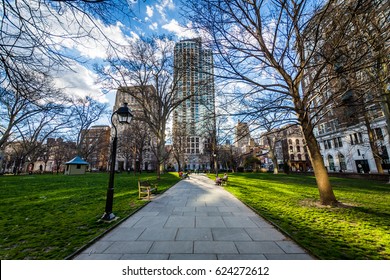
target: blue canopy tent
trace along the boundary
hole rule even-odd
[[[84,161],[81,157],[77,156],[76,157],[69,161],[65,163],[66,167],[65,172],[66,175],[81,175],[85,174],[87,167],[89,164],[88,162]]]

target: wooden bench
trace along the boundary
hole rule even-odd
[[[146,197],[147,197],[148,200],[151,200],[151,194],[155,192],[157,192],[158,187],[157,184],[153,183],[149,181],[140,181],[139,179],[138,183],[139,195],[139,199]]]
[[[221,178],[222,182],[221,185],[223,185],[227,186],[228,182],[228,176],[225,176]]]

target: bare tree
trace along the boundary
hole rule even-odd
[[[183,3],[188,9],[187,14],[199,29],[206,31],[217,54],[216,64],[222,75],[229,81],[242,82],[246,87],[245,96],[260,96],[264,93],[271,91],[275,93],[275,98],[284,98],[285,102],[294,113],[298,122],[301,126],[307,145],[313,166],[322,205],[333,205],[337,203],[313,130],[314,126],[311,113],[313,108],[313,89],[318,87],[318,81],[323,77],[326,63],[309,67],[319,52],[320,42],[328,40],[325,36],[323,20],[333,24],[334,36],[342,40],[349,23],[354,16],[354,4],[329,0],[324,6],[315,5],[314,1],[299,0],[295,1],[276,0],[272,1],[248,0],[205,0],[201,1],[188,1]],[[344,20],[340,22],[333,21],[327,17],[330,11],[338,10],[344,14]],[[264,99],[269,104],[275,101],[272,95],[267,95],[268,100]],[[312,79],[305,79],[306,75],[310,75]],[[314,23],[312,15],[316,15]],[[358,2],[356,6],[362,4]]]
[[[32,116],[24,121],[16,125],[15,138],[18,140],[21,146],[21,155],[23,159],[20,164],[23,165],[27,162],[33,162],[37,160],[42,150],[43,143],[52,135],[56,133],[68,125],[66,121],[67,116],[61,114],[63,110],[49,110],[51,111],[41,112],[36,115]]]
[[[57,128],[63,124],[58,123],[60,118],[64,117],[63,94],[53,86],[49,77],[33,74],[25,75],[24,79],[28,81],[28,85],[16,83],[14,87],[9,86],[0,88],[0,125],[2,128],[0,131],[0,150],[4,148],[11,135],[15,133],[15,138],[19,137],[23,132],[22,126],[28,122],[30,122],[38,116],[40,125],[38,130],[40,131],[49,124],[53,124]],[[19,127],[19,133],[15,130]],[[35,87],[30,87],[33,83]]]
[[[113,46],[115,42],[104,34],[102,22],[107,23],[113,23],[120,17],[127,19],[132,15],[131,9],[126,0],[113,1],[95,0],[80,0],[76,1],[68,0],[45,1],[41,0],[21,0],[17,1],[3,0],[0,12],[0,84],[16,86],[16,84],[27,84],[31,81],[25,78],[25,73],[38,73],[47,75],[63,67],[71,69],[71,58],[64,47],[60,48],[61,43],[66,42],[74,44],[81,44],[80,39],[87,39],[104,41]],[[31,88],[36,84],[32,83]]]
[[[376,97],[375,102],[380,103],[387,120],[387,132],[390,137],[390,102],[389,79],[389,53],[390,49],[388,44],[390,35],[389,30],[390,26],[390,3],[387,1],[364,1],[364,6],[357,17],[352,22],[353,28],[348,32],[352,33],[356,40],[363,43],[352,51],[357,52],[367,52],[367,55],[362,62],[364,77],[369,80],[369,88],[368,92]]]
[[[141,121],[134,120],[129,127],[122,132],[119,140],[118,149],[119,154],[126,160],[127,171],[132,164],[134,173],[139,172],[141,173],[143,160],[148,147],[150,148],[150,133],[148,129],[145,129],[145,124]],[[131,160],[134,162],[131,164]]]
[[[58,105],[58,100],[47,100],[40,91],[48,91],[42,87],[51,88],[51,93],[55,92],[54,86],[50,79],[58,70],[65,69],[72,70],[72,64],[77,58],[69,56],[68,50],[65,46],[73,45],[80,46],[82,39],[89,39],[88,43],[92,41],[100,43],[104,42],[113,49],[115,44],[113,40],[106,35],[103,29],[104,24],[115,23],[119,16],[124,19],[131,15],[131,7],[126,0],[113,1],[95,0],[80,0],[76,1],[68,0],[45,1],[41,0],[23,0],[17,1],[3,0],[0,12],[0,75],[1,91],[0,95],[1,105],[0,113],[2,118],[0,125],[0,150],[9,138],[15,126],[40,111]]]
[[[176,127],[174,131],[173,130],[172,149],[172,154],[178,165],[178,171],[183,171],[185,162],[185,160],[184,156],[186,152],[187,145],[186,141],[187,137],[186,138],[187,135],[184,127]]]
[[[146,123],[156,139],[156,148],[155,153],[158,166],[157,172],[159,178],[167,157],[166,156],[165,146],[167,125],[169,118],[174,109],[184,101],[191,97],[191,95],[179,98],[175,94],[177,83],[173,78],[174,65],[173,64],[173,42],[164,37],[150,39],[143,38],[134,42],[130,42],[128,47],[122,49],[120,57],[113,56],[107,60],[109,67],[102,67],[96,70],[100,73],[102,82],[111,89],[120,87],[124,92],[128,86],[128,93],[135,101],[137,105],[141,107],[140,114],[136,118]]]
[[[368,137],[368,143],[371,149],[378,172],[383,173],[381,154],[371,126],[379,116],[378,112],[383,111],[386,118],[388,133],[389,127],[388,76],[387,68],[389,56],[389,48],[387,44],[389,33],[389,4],[385,1],[368,1],[361,1],[356,5],[350,5],[339,11],[334,9],[328,15],[329,20],[323,21],[313,20],[314,24],[324,25],[323,32],[327,39],[319,44],[321,46],[317,59],[322,65],[329,65],[325,69],[327,83],[322,83],[333,98],[327,101],[323,99],[320,103],[327,104],[327,109],[322,111],[322,119],[328,120],[332,117],[326,115],[330,113],[340,126],[348,127],[362,123],[366,126]],[[349,27],[343,35],[333,31],[335,24],[340,22]],[[345,17],[345,10],[349,13],[353,13],[352,17]],[[320,87],[314,90],[322,91],[324,87]],[[314,41],[314,34],[310,33],[312,37]]]
[[[70,100],[71,104],[69,110],[69,114],[71,117],[70,123],[71,127],[72,135],[75,135],[75,139],[71,139],[76,142],[78,154],[82,156],[87,159],[90,154],[98,148],[96,145],[86,145],[85,141],[88,134],[93,124],[101,118],[108,114],[108,104],[99,102],[88,96],[84,98],[78,98]]]
[[[274,175],[279,173],[278,161],[276,151],[276,143],[281,140],[282,136],[280,132],[280,125],[282,125],[282,122],[279,122],[280,118],[283,117],[278,114],[270,114],[268,115],[263,117],[263,119],[259,118],[260,122],[263,121],[260,125],[261,128],[265,129],[265,132],[263,133],[263,137],[265,137],[267,141],[269,148],[268,152],[268,156],[271,160],[273,165],[273,171]]]

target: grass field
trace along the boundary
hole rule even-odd
[[[108,180],[108,173],[97,173],[79,176],[49,175],[0,176],[0,259],[63,259],[106,230],[144,205],[146,201],[138,200],[138,187],[137,182],[138,178],[156,180],[156,174],[148,174],[136,175],[123,173],[115,175],[115,186],[113,212],[119,219],[112,223],[97,222],[104,213]],[[178,181],[178,176],[169,173],[163,175],[159,183],[159,192],[164,191]]]
[[[288,175],[282,174],[276,175],[264,173],[230,174],[229,179],[229,184],[226,189],[255,210],[261,215],[277,225],[299,243],[321,259],[390,259],[390,185],[383,182],[337,178],[331,178],[332,183],[336,197],[346,207],[321,207],[317,204],[319,196],[314,177],[299,175]]]
[[[275,224],[320,259],[390,259],[390,185],[380,182],[350,179],[330,178],[337,198],[346,207],[319,207],[317,203],[319,197],[314,177],[298,175],[255,173],[229,174],[229,185],[225,188],[261,215]],[[48,175],[0,176],[0,259],[63,259],[141,207],[147,202],[138,200],[137,176],[123,173],[115,175],[115,190],[113,211],[120,219],[113,223],[98,222],[104,211],[108,181],[108,174],[89,174],[82,176]],[[163,191],[178,181],[177,174],[163,174],[158,190]],[[155,174],[142,174],[142,179],[155,180]]]

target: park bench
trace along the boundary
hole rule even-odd
[[[224,176],[220,179],[222,180],[221,185],[223,185],[227,186],[228,182],[228,176]]]
[[[142,181],[138,180],[139,198],[140,199],[145,197],[149,200],[151,200],[151,194],[157,192],[157,188],[158,188],[157,184],[149,181]]]

